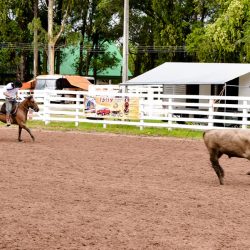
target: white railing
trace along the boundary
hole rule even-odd
[[[20,91],[21,96],[32,94],[39,105],[40,111],[37,113],[31,111],[29,114],[29,119],[40,120],[47,124],[52,121],[65,122],[74,122],[77,127],[81,122],[96,123],[101,123],[105,127],[109,124],[116,124],[138,126],[141,130],[145,127],[159,127],[171,129],[174,128],[182,128],[198,130],[203,130],[215,127],[238,127],[247,128],[250,124],[250,117],[249,113],[250,107],[250,97],[235,97],[213,96],[168,95],[147,93],[143,94],[139,93],[120,93],[112,91],[89,92],[79,91],[71,91],[39,90],[31,92],[29,91]],[[95,119],[88,119],[84,102],[85,98],[90,96],[94,97],[99,96],[120,97],[139,98],[139,114],[138,119],[133,120],[123,119],[107,119],[103,117]],[[0,102],[4,102],[4,96],[0,91]]]

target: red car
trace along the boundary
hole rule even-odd
[[[97,115],[103,115],[101,116],[108,115],[110,114],[110,109],[106,108],[102,108],[98,110],[97,109],[97,113],[96,111]]]

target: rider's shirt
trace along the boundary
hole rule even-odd
[[[5,86],[4,87],[4,92],[9,92],[7,93],[11,96],[10,97],[6,97],[6,99],[15,99],[18,91],[19,89],[20,88],[16,88],[14,87],[12,82],[10,83],[9,83]]]

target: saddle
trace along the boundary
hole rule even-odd
[[[17,111],[18,105],[18,103],[14,102],[12,108],[11,115],[15,115]],[[1,112],[2,114],[6,114],[6,103],[4,102],[1,107],[0,113]]]

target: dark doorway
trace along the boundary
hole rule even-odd
[[[236,79],[231,80],[226,83],[226,96],[238,96],[239,92],[239,78],[234,78]]]
[[[239,78],[236,78],[232,80],[227,82],[225,86],[225,95],[228,96],[238,96],[239,92]],[[238,104],[238,101],[236,100],[226,100],[225,104]],[[235,108],[226,108],[227,113],[228,112],[232,112],[238,110]]]
[[[199,95],[199,85],[197,84],[190,84],[186,85],[186,95]],[[186,102],[194,103],[198,103],[199,101],[199,99],[187,99]]]
[[[222,85],[211,85],[211,95],[220,96],[220,95],[224,95],[225,84],[224,86],[224,84]]]
[[[227,82],[224,85],[220,85],[214,86],[214,90],[213,90],[215,95],[228,96],[238,96],[239,92],[239,78],[236,78]],[[237,112],[237,108],[229,107],[223,106],[225,107],[221,107],[216,111],[221,112],[228,112],[233,113]],[[238,101],[236,100],[220,100],[220,104],[238,104]],[[232,127],[239,126],[236,124],[229,124],[223,123],[219,123],[217,124],[213,124],[216,126],[228,126]],[[217,116],[214,118],[219,119],[229,119],[229,117],[223,116]],[[230,119],[233,119],[231,116]],[[213,93],[211,90],[211,94]]]
[[[212,85],[211,88],[211,95],[224,96],[238,96],[239,92],[239,78],[236,78],[227,82],[223,85]],[[227,101],[221,100],[220,103],[232,104],[236,104],[239,102],[236,100],[225,100]],[[233,108],[227,108],[226,111],[230,112],[236,110]]]

